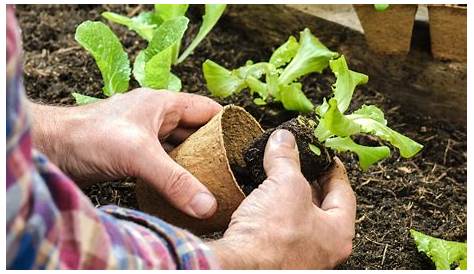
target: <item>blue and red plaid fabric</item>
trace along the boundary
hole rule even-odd
[[[29,119],[24,107],[26,99],[23,92],[20,38],[13,7],[7,6],[7,39],[6,150],[6,215],[7,247],[6,260],[8,269],[209,269],[218,267],[216,260],[208,247],[198,238],[186,231],[170,225],[159,219],[138,211],[112,206],[107,206],[97,209],[72,181],[42,155],[32,148]]]

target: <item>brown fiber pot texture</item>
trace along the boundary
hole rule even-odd
[[[355,9],[361,24],[364,30],[366,40],[369,47],[373,52],[392,55],[405,55],[409,52],[415,16],[417,9],[417,5],[405,5],[391,4],[387,10],[383,11],[376,11],[373,4],[353,5]]]
[[[433,56],[438,59],[445,60],[451,60],[463,62],[467,61],[467,8],[458,6],[436,5],[428,5],[429,15],[429,19],[431,42],[431,48]]]
[[[187,139],[170,153],[171,157],[179,164],[188,170],[214,194],[218,204],[216,213],[210,218],[202,220],[188,216],[175,208],[154,189],[143,181],[137,181],[136,191],[138,203],[141,210],[157,216],[170,223],[187,229],[198,234],[205,234],[225,230],[230,222],[230,217],[245,197],[236,180],[230,166],[236,164],[241,166],[245,165],[242,154],[243,150],[257,137],[261,135],[263,131],[258,122],[242,108],[230,105],[226,107],[206,124]]]

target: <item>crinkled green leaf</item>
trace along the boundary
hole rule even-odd
[[[154,68],[151,66],[146,65],[154,56],[163,51],[172,49],[175,44],[180,41],[187,27],[189,21],[186,17],[180,16],[173,19],[165,21],[156,29],[151,40],[146,49],[141,51],[137,56],[134,63],[133,73],[135,78],[140,84],[142,86],[149,86],[146,84],[150,84],[150,81],[157,83],[162,80],[155,80],[151,79],[152,76],[146,76],[146,72],[152,73],[158,71],[164,71],[168,68],[168,74],[161,77],[169,79],[170,71],[170,67],[166,61],[155,59],[154,66],[161,65],[161,68]],[[161,59],[168,55],[171,63],[171,53],[160,56]],[[162,87],[167,88],[168,83]]]
[[[188,4],[155,4],[154,6],[155,10],[155,14],[161,18],[164,21],[170,20],[180,16],[184,16],[189,6]]]
[[[352,117],[354,117],[357,115],[368,117],[381,123],[387,126],[387,122],[385,118],[384,119],[384,114],[382,110],[377,107],[373,105],[365,105],[365,103],[362,107],[352,113]]]
[[[320,116],[320,117],[324,115],[325,112],[329,109],[329,105],[326,99],[327,98],[323,98],[323,102],[322,104],[317,106],[315,109],[315,113]]]
[[[278,68],[286,64],[291,61],[296,54],[300,46],[298,42],[294,36],[290,36],[288,40],[273,52],[269,62],[272,64],[277,68]]]
[[[316,136],[320,142],[324,141],[328,137],[335,135],[339,137],[345,137],[353,135],[361,132],[361,126],[350,119],[346,118],[339,110],[337,101],[335,98],[331,98],[328,103],[329,107],[327,111],[323,114],[317,127],[315,131]]]
[[[314,72],[322,72],[328,65],[330,60],[337,57],[338,53],[331,51],[322,44],[315,36],[311,34],[310,30],[306,28],[300,34],[300,39],[299,43],[300,45],[295,56],[282,72],[279,79],[279,84],[287,84],[292,82],[302,76]]]
[[[77,93],[72,93],[72,96],[75,98],[76,104],[81,105],[83,105],[93,103],[98,101],[102,99],[93,97],[85,95],[84,95]]]
[[[354,112],[354,114],[344,116],[347,118],[358,124],[361,128],[361,132],[368,133],[376,136],[384,140],[390,142],[394,146],[398,148],[402,157],[408,158],[412,157],[418,153],[423,147],[422,145],[399,133],[386,126],[386,120],[381,121],[375,120],[369,115],[367,113],[363,114],[363,112]],[[369,109],[365,107],[364,112]],[[370,107],[373,109],[375,107]]]
[[[120,15],[112,12],[103,12],[102,16],[111,22],[123,25],[134,31],[147,41],[151,41],[154,31],[157,26],[161,24],[161,21],[156,18],[153,12],[141,12],[138,16],[130,18],[125,16]]]
[[[246,78],[245,81],[248,87],[250,88],[251,94],[256,93],[261,97],[261,99],[265,101],[268,97],[268,93],[267,86],[266,84],[260,81],[254,77],[252,76],[250,76]]]
[[[450,270],[453,264],[457,264],[460,270],[467,270],[467,243],[456,242],[444,240],[429,236],[410,228],[410,233],[416,244],[419,252],[423,252],[432,259],[436,266],[436,270]]]
[[[225,68],[210,60],[206,60],[203,64],[203,72],[206,83],[209,90],[213,96],[217,96],[223,98],[227,97],[235,93],[239,92],[246,87],[245,81],[237,76],[233,73]]]
[[[171,73],[170,74],[171,66],[171,49],[170,47],[154,55],[145,65],[145,74],[144,81],[142,86],[151,88],[156,89],[164,89],[168,88],[169,81]]]
[[[305,113],[313,111],[314,106],[310,100],[304,94],[301,89],[302,87],[301,83],[292,83],[288,85],[282,85],[279,87],[280,91],[280,99],[285,109],[289,110],[302,112]]]
[[[103,92],[106,96],[110,96],[116,93],[122,93],[128,90],[130,75],[130,64],[127,53],[124,50],[118,38],[108,26],[100,22],[87,21],[80,24],[76,29],[75,38],[78,43],[82,46],[93,56],[100,71],[104,82]]]
[[[360,166],[364,171],[368,169],[371,165],[377,162],[390,156],[390,149],[386,146],[372,147],[360,145],[356,143],[349,137],[333,137],[335,138],[330,138],[325,141],[325,146],[334,150],[338,152],[350,151],[356,153],[358,157]]]
[[[203,16],[202,25],[201,25],[197,35],[191,43],[181,55],[175,63],[179,63],[183,61],[186,57],[190,55],[199,44],[211,30],[215,25],[223,13],[226,7],[226,4],[205,4],[205,13]]]
[[[329,61],[329,65],[332,71],[335,75],[337,79],[335,84],[333,88],[334,93],[334,97],[338,103],[339,110],[343,113],[346,111],[350,104],[354,90],[355,90],[356,86],[363,84],[366,84],[368,80],[368,76],[364,74],[349,70],[344,56],[342,54],[338,59]]]
[[[234,70],[236,75],[242,79],[246,79],[248,77],[253,77],[257,79],[260,79],[263,75],[272,70],[275,69],[274,66],[266,62],[253,63],[249,60],[246,64],[246,65]]]

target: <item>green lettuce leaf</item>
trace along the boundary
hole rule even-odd
[[[98,101],[102,99],[93,97],[85,95],[84,95],[77,93],[72,93],[72,96],[75,98],[76,104],[81,105],[83,105],[93,103]]]
[[[300,34],[300,39],[299,43],[300,45],[295,56],[285,68],[279,78],[279,84],[287,84],[292,82],[302,76],[314,72],[322,72],[328,65],[330,60],[337,57],[338,53],[331,51],[322,44],[315,36],[311,34],[310,30],[306,28]]]
[[[296,54],[300,46],[298,42],[294,36],[290,36],[288,40],[273,52],[269,62],[272,64],[277,68],[278,68],[286,64],[291,61]]]
[[[203,72],[206,83],[209,90],[213,96],[224,98],[239,92],[243,89],[247,87],[246,81],[242,79],[229,70],[210,60],[206,60],[203,64]]]
[[[384,119],[384,114],[382,110],[377,107],[373,105],[365,105],[365,104],[357,110],[352,113],[352,117],[354,117],[357,115],[368,117],[383,124],[383,125],[387,125],[387,122],[385,118]]]
[[[188,4],[155,4],[155,15],[164,21],[172,20],[179,17],[184,16],[189,6]],[[172,46],[171,51],[171,62],[173,63],[177,60],[181,46],[181,39]]]
[[[321,155],[321,151],[320,148],[315,145],[310,143],[309,146],[308,144],[310,150],[316,155],[319,156]]]
[[[467,243],[456,242],[444,240],[429,236],[415,230],[410,229],[410,233],[416,244],[419,252],[423,252],[432,259],[436,266],[436,270],[450,270],[454,263],[458,265],[458,269],[465,270],[467,269]]]
[[[190,55],[193,51],[211,30],[215,25],[223,13],[226,7],[226,4],[205,4],[205,13],[203,16],[202,25],[201,25],[197,35],[191,43],[176,61],[175,64],[182,62],[186,57]]]
[[[388,4],[374,4],[374,7],[376,11],[384,11],[388,9],[390,5]]]
[[[146,61],[150,60],[154,55],[164,50],[169,47],[171,47],[179,41],[181,40],[187,28],[189,21],[189,19],[183,16],[178,16],[178,17],[165,21],[156,29],[153,35],[152,39],[145,50]]]
[[[138,16],[130,18],[125,16],[120,15],[112,12],[103,12],[101,15],[109,21],[115,23],[123,25],[127,27],[131,30],[134,31],[143,38],[148,41],[152,40],[154,30],[160,25],[162,21],[155,17],[154,12],[141,12]]]
[[[252,76],[248,76],[245,80],[245,81],[247,85],[250,89],[251,94],[257,93],[260,97],[261,100],[265,101],[268,97],[268,93],[267,84],[264,83]],[[260,104],[263,103],[259,100],[256,101]]]
[[[122,93],[128,90],[130,75],[130,64],[127,53],[125,52],[119,39],[108,26],[100,22],[87,21],[80,24],[76,29],[75,38],[78,43],[82,46],[93,56],[100,71],[104,82],[103,92],[107,96],[111,96],[116,93]]]
[[[356,143],[349,137],[333,137],[335,138],[330,138],[325,141],[325,146],[330,148],[338,152],[350,151],[356,153],[358,157],[360,166],[362,170],[366,170],[372,165],[377,162],[390,156],[390,149],[386,146],[372,147],[360,145]]]
[[[357,111],[350,115],[344,116],[360,126],[361,132],[371,134],[391,143],[393,146],[397,147],[400,151],[401,156],[405,158],[409,158],[415,156],[423,147],[422,145],[399,133],[393,130],[386,125],[386,121],[380,116],[381,110],[374,106],[366,106]],[[372,115],[368,114],[369,110],[376,110]]]
[[[315,130],[315,135],[321,143],[322,142],[329,137],[335,135],[339,137],[345,137],[353,135],[361,132],[361,126],[350,119],[346,118],[340,111],[338,107],[338,101],[334,98],[330,98],[328,105],[329,107],[325,113],[323,114],[317,127]]]
[[[137,56],[134,63],[133,74],[135,78],[142,87],[152,87],[148,85],[151,84],[156,88],[168,88],[168,82],[163,81],[166,79],[170,80],[170,65],[167,64],[172,62],[172,51],[175,44],[181,40],[187,27],[189,21],[185,16],[180,16],[173,19],[165,21],[156,29],[150,42],[147,48],[141,51]],[[148,62],[156,55],[165,51],[165,53],[163,53],[153,61],[152,65],[148,65]],[[159,79],[151,79],[154,77],[158,77],[158,72],[166,74],[159,76]],[[169,58],[169,62],[163,59],[165,58]],[[150,72],[149,76],[145,75]]]
[[[282,85],[279,87],[280,91],[279,90],[280,99],[285,109],[295,111],[306,113],[310,112],[314,109],[314,105],[312,103],[305,95],[301,89],[302,87],[301,83],[292,83],[288,85]]]
[[[171,47],[170,47],[154,55],[145,65],[145,75],[144,79],[143,86],[155,89],[163,89],[168,88],[169,82],[171,75]]]
[[[248,77],[253,77],[257,79],[260,79],[264,74],[269,73],[274,70],[276,70],[274,66],[266,62],[253,63],[252,61],[247,61],[246,65],[234,70],[237,76],[243,79],[245,79]]]
[[[189,6],[188,4],[155,4],[154,7],[155,11],[155,15],[159,17],[164,21],[167,21],[173,19],[177,17],[184,16]]]
[[[339,110],[343,113],[346,111],[350,104],[354,90],[355,90],[356,86],[363,84],[366,84],[368,80],[368,76],[364,74],[349,70],[349,69],[344,56],[342,54],[338,59],[329,61],[329,65],[332,71],[335,75],[337,79],[333,87],[334,97],[337,101]]]
[[[182,87],[181,79],[172,73],[170,73],[168,85],[168,87],[167,89],[171,91],[180,91]]]

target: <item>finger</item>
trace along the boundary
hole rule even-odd
[[[311,189],[307,181],[301,173],[298,148],[293,134],[286,130],[277,130],[273,132],[268,140],[265,150],[264,159],[264,168],[268,180],[279,183],[289,188],[284,191],[290,191],[296,198],[300,195],[310,198],[311,194]]]
[[[222,106],[210,98],[194,94],[184,93],[178,93],[176,98],[173,108],[181,111],[180,116],[180,120],[179,125],[183,127],[191,128],[195,127],[199,127],[206,123],[219,112],[222,108]]]
[[[283,173],[292,172],[300,172],[300,167],[299,156],[296,142],[293,134],[286,130],[275,130],[271,135],[268,140],[266,145],[264,157],[264,168],[267,176],[276,175]]]
[[[343,164],[337,157],[333,157],[335,162],[333,168],[321,178],[322,198],[321,209],[328,212],[333,212],[339,215],[343,215],[349,218],[355,218],[356,206],[356,201],[354,193],[352,189]]]
[[[177,128],[171,132],[171,134],[165,140],[171,144],[175,145],[175,146],[180,144],[196,131],[196,129],[184,128],[180,128]]]
[[[138,163],[140,167],[138,176],[154,186],[167,200],[177,208],[191,216],[199,218],[207,218],[213,215],[217,207],[217,203],[214,197],[206,187],[199,182],[193,175],[171,159],[161,146],[156,145],[146,150]]]
[[[169,143],[165,142],[160,144],[162,145],[162,146],[166,153],[170,153],[175,147],[175,146]]]

